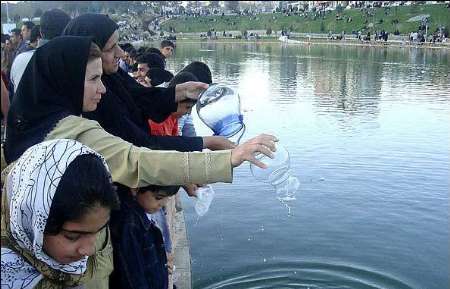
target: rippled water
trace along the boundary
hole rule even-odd
[[[211,66],[214,80],[235,87],[240,92],[247,129],[246,139],[263,131],[275,133],[290,153],[293,171],[302,182],[295,201],[290,202],[292,215],[288,216],[286,207],[278,201],[272,187],[254,180],[247,164],[236,169],[233,184],[215,184],[216,197],[207,215],[197,221],[191,200],[183,198],[191,247],[194,288],[412,288],[435,289],[449,288],[449,172],[450,52],[446,50],[321,46],[284,46],[277,44],[180,44],[169,66],[174,71],[193,60],[203,60]],[[194,115],[198,133],[206,135],[211,133]]]

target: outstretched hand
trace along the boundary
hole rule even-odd
[[[189,197],[197,197],[197,192],[198,186],[194,184],[186,184],[188,185],[184,185],[183,188],[186,192]]]
[[[167,262],[166,264],[168,271],[169,274],[172,275],[174,270],[173,271],[174,267],[174,255],[171,253],[167,253]]]
[[[261,168],[265,169],[267,166],[263,163],[254,157],[256,153],[261,153],[268,156],[268,157],[273,158],[273,154],[276,150],[275,144],[278,140],[275,136],[266,134],[262,134],[247,141],[233,149],[231,155],[231,162],[233,167],[236,167],[240,165],[245,161],[248,161]]]
[[[210,86],[207,84],[202,82],[198,82],[190,81],[188,82],[182,83],[175,86],[175,101],[178,102],[188,99],[192,99],[197,100],[201,92],[202,92],[208,88]]]

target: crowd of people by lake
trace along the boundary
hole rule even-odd
[[[2,144],[1,278],[2,288],[175,288],[171,279],[173,271],[173,257],[171,222],[167,211],[176,204],[176,195],[184,191],[195,198],[198,186],[216,182],[232,182],[234,168],[246,161],[265,167],[255,156],[258,152],[272,157],[277,139],[274,135],[260,134],[239,145],[219,136],[197,136],[189,115],[199,96],[213,81],[210,69],[206,63],[194,61],[179,71],[167,71],[166,62],[176,48],[173,42],[166,40],[158,47],[135,47],[129,42],[120,42],[119,25],[105,14],[83,14],[72,19],[63,10],[54,9],[43,12],[39,28],[25,22],[20,31],[14,30],[11,37],[2,42],[2,119],[6,134]]]
[[[174,256],[172,211],[183,210],[178,197],[182,192],[195,199],[198,187],[209,183],[233,181],[233,169],[246,161],[265,167],[254,156],[259,153],[271,156],[278,138],[272,135],[261,134],[239,145],[219,136],[198,136],[190,114],[200,95],[214,81],[208,64],[195,59],[179,71],[170,71],[166,63],[176,50],[175,39],[163,39],[157,47],[135,46],[132,41],[145,39],[135,22],[117,23],[106,15],[89,13],[72,18],[62,10],[53,9],[44,12],[38,25],[26,20],[20,29],[13,29],[10,35],[2,35],[1,113],[2,119],[1,229],[2,235],[2,253],[1,270],[2,288],[149,288],[175,288],[172,280]],[[409,41],[415,43],[448,41],[448,31],[439,27],[427,40],[422,26],[409,35]],[[388,41],[390,34],[383,30],[373,33],[354,32],[359,41]],[[234,36],[228,32],[211,29],[202,37],[212,39]],[[336,35],[330,32],[329,40],[345,40],[345,32]],[[160,19],[155,19],[148,24],[156,32],[160,29]],[[251,32],[242,34],[245,39],[259,39],[260,35]],[[351,22],[350,17],[335,20]],[[288,36],[290,31],[282,30],[282,36]]]

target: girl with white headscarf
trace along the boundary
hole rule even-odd
[[[95,269],[95,256],[87,257],[99,251],[95,249],[96,234],[106,227],[109,221],[110,210],[118,206],[117,194],[112,184],[108,168],[103,158],[91,149],[74,140],[61,139],[44,142],[31,147],[16,162],[6,178],[5,189],[2,195],[1,236],[1,288],[63,288],[74,287],[81,288]],[[111,249],[109,238],[105,247]]]

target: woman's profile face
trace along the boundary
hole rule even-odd
[[[124,51],[120,48],[118,44],[119,40],[119,34],[117,29],[111,36],[103,48],[102,51],[103,72],[106,74],[112,74],[117,72],[119,67],[119,59],[124,56]]]
[[[74,221],[65,222],[60,232],[56,235],[44,234],[43,249],[45,253],[56,261],[62,264],[67,264],[78,261],[87,256],[92,256],[95,252],[95,244],[97,233],[105,227],[108,223],[110,215],[110,209],[104,207],[96,206],[91,209],[82,217],[78,220]]]
[[[100,101],[102,96],[106,91],[106,89],[101,80],[102,72],[102,61],[100,57],[92,60],[87,63],[86,70],[84,86],[84,90],[83,105],[82,112],[91,112],[96,110],[97,106]]]

